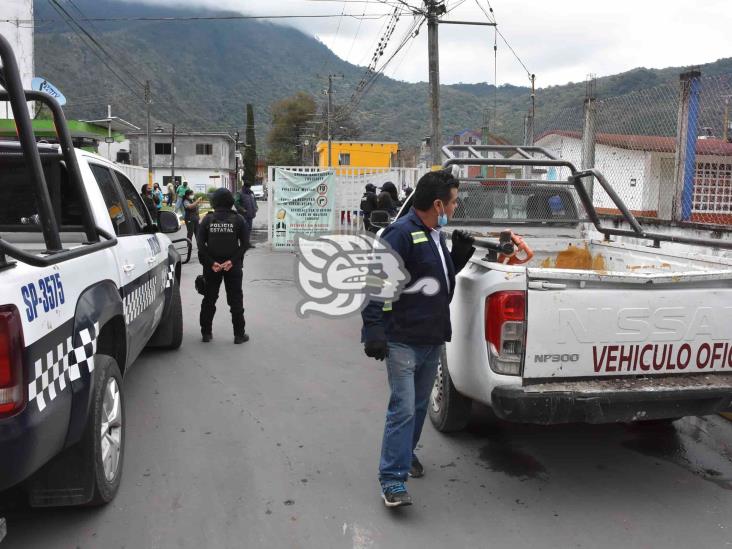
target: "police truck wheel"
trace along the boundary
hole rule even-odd
[[[441,432],[452,432],[464,429],[470,418],[472,403],[470,399],[457,392],[452,383],[448,368],[445,348],[443,347],[434,384],[429,403],[429,417],[434,427]]]
[[[120,485],[124,453],[125,436],[124,431],[124,405],[122,389],[122,378],[116,361],[111,357],[104,355],[95,355],[95,383],[87,429],[82,440],[83,452],[89,455],[93,468],[93,477],[94,487],[89,505],[102,505],[110,502],[115,496]]]

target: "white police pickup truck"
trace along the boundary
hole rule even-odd
[[[598,170],[578,171],[570,162],[554,158],[548,151],[535,147],[447,146],[447,165],[489,165],[483,177],[461,181],[458,206],[450,226],[473,231],[481,247],[457,278],[451,312],[453,335],[444,352],[431,399],[429,414],[433,424],[440,432],[461,429],[468,421],[472,400],[488,405],[498,417],[509,421],[547,424],[579,421],[593,423],[675,419],[687,415],[704,415],[732,409],[732,260],[724,252],[732,247],[732,242],[649,232],[640,225]],[[596,213],[584,182],[591,178],[600,183],[595,194],[613,202],[623,221],[608,228]],[[521,179],[521,171],[528,167],[554,173],[557,180]],[[510,226],[524,238],[513,238],[509,232],[501,242],[489,241]]]
[[[43,93],[23,90],[14,56],[7,41],[0,35],[3,92],[0,99],[11,102],[20,142],[0,142],[0,491],[19,485],[34,506],[101,504],[109,502],[117,492],[121,478],[125,438],[123,376],[146,345],[176,349],[182,341],[182,317],[179,287],[181,260],[166,233],[178,230],[178,218],[170,211],[153,220],[132,183],[115,165],[96,155],[74,149],[62,111],[54,99]],[[41,101],[53,111],[59,145],[36,144],[25,100]]]

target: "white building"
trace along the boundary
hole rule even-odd
[[[235,142],[231,135],[221,132],[175,132],[175,152],[173,156],[173,142],[171,132],[156,132],[152,134],[152,149],[153,181],[165,186],[171,180],[173,164],[177,183],[188,181],[190,188],[197,192],[205,192],[212,187],[224,187],[234,190]],[[133,164],[148,167],[147,133],[142,132],[126,133],[130,141],[131,160]]]
[[[601,134],[596,135],[595,166],[607,179],[632,212],[636,215],[667,219],[671,217],[672,198],[674,191],[674,171],[675,137],[615,134]],[[692,211],[692,220],[708,221],[711,214],[717,221],[732,225],[732,145],[717,138],[698,139],[696,147],[696,167]],[[582,136],[579,131],[547,131],[534,142],[536,146],[544,147],[558,158],[572,162],[578,169],[581,165]],[[618,213],[608,195],[596,183],[594,195],[594,203],[598,211],[605,213]],[[553,180],[566,178],[568,174],[563,170],[548,167],[546,179]]]
[[[0,11],[3,20],[9,20],[0,22],[0,34],[9,41],[14,51],[19,67],[23,84],[25,89],[31,89],[31,83],[34,76],[34,35],[33,12],[33,0],[2,0],[2,7]],[[13,119],[12,110],[9,103],[0,101],[0,117],[6,119]]]

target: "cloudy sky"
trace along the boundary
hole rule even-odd
[[[695,2],[676,0],[614,0],[599,2],[588,0],[490,0],[499,28],[528,69],[536,74],[538,87],[583,81],[590,72],[602,77],[638,67],[657,68],[700,64],[732,56],[732,10],[729,0],[706,0]],[[440,47],[441,79],[443,83],[470,82],[494,82],[493,46],[494,36],[492,28],[443,25],[440,29]],[[385,14],[394,9],[385,3],[407,3],[419,7],[421,0],[251,0],[143,0],[150,4],[198,6],[234,10],[253,15],[324,14]],[[368,64],[386,19],[358,20],[346,16],[324,19],[279,20],[278,24],[288,24],[316,37],[342,58],[359,65]],[[388,76],[407,81],[423,81],[427,79],[426,28],[400,52],[385,72]],[[527,74],[503,41],[498,38],[497,83],[528,84]],[[486,17],[480,6],[487,10],[489,0],[447,0],[449,19],[485,21]],[[403,15],[390,43],[392,49],[406,32],[413,16]]]

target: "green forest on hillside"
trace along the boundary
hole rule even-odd
[[[326,75],[331,71],[345,76],[336,83],[336,104],[346,104],[365,69],[344,62],[314,38],[292,28],[259,21],[230,21],[89,23],[88,28],[121,65],[125,66],[140,81],[151,80],[154,124],[175,124],[180,128],[195,130],[243,129],[247,102],[254,105],[257,134],[263,138],[268,133],[272,117],[271,104],[304,90],[322,103]],[[68,97],[67,115],[76,118],[94,118],[106,115],[106,105],[111,103],[114,114],[143,126],[145,107],[140,86],[129,78],[124,86],[77,33],[60,21],[36,26],[36,72],[55,83]],[[415,147],[429,131],[428,91],[426,83],[406,83],[382,77],[363,99],[353,115],[360,128],[360,139],[399,141],[405,147]],[[490,132],[514,142],[522,142],[523,120],[530,103],[530,89],[511,85],[495,87],[487,84],[458,84],[442,87],[442,109],[444,138],[466,128],[480,129],[486,109],[490,117]],[[536,97],[537,128],[554,125],[573,126],[580,117],[586,85],[582,82],[538,89]],[[599,97],[614,97],[660,86],[676,86],[681,68],[654,70],[640,68],[597,80]],[[113,14],[118,17],[160,15],[164,8],[102,0],[74,0],[81,13],[89,17]],[[660,112],[663,117],[675,116],[675,104],[638,106],[637,111],[625,113],[620,108],[614,117],[637,116],[638,111]],[[732,75],[732,57],[700,67],[704,75]],[[58,19],[46,2],[36,0],[36,17],[42,20]],[[185,15],[211,12],[165,8],[165,15]],[[635,123],[630,118],[624,127],[633,129]]]

